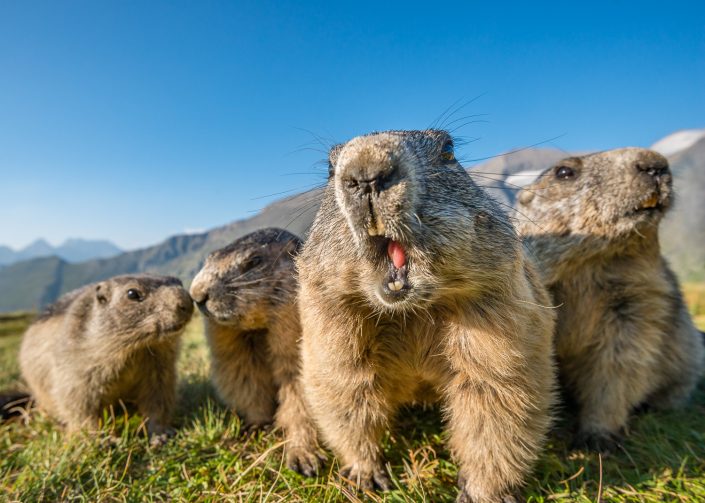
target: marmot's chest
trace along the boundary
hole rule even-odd
[[[156,358],[144,351],[137,351],[124,360],[121,365],[115,365],[111,370],[107,364],[100,370],[94,370],[101,375],[94,375],[92,381],[103,388],[102,398],[103,406],[113,405],[119,401],[132,402],[138,398],[141,383],[146,379],[148,373],[159,367]]]
[[[396,389],[400,402],[433,401],[428,398],[433,395],[433,388],[441,385],[446,380],[449,370],[442,343],[442,337],[439,331],[439,327],[418,326],[408,328],[404,330],[381,330],[374,340],[370,348],[371,361],[377,374],[383,379],[389,382],[392,388]]]
[[[554,303],[559,306],[556,330],[556,351],[559,356],[567,356],[581,352],[595,346],[615,341],[622,337],[631,337],[638,332],[661,330],[665,328],[671,315],[671,288],[664,273],[659,269],[647,271],[642,267],[629,265],[599,270],[595,269],[584,271],[562,281],[553,287]],[[644,326],[643,330],[634,330],[640,326]]]

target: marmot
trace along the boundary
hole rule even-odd
[[[125,275],[88,285],[66,294],[48,308],[32,323],[23,336],[19,356],[21,372],[37,405],[64,423],[69,431],[97,428],[104,407],[123,401],[134,403],[147,420],[147,430],[153,442],[158,443],[166,438],[176,395],[176,365],[180,336],[193,312],[192,300],[177,278],[148,275]]]
[[[204,316],[205,331],[211,354],[212,381],[221,400],[245,419],[246,424],[255,426],[274,422],[283,429],[287,443],[285,448],[287,467],[309,476],[317,474],[322,458],[318,447],[316,430],[304,403],[299,381],[300,369],[299,343],[301,331],[296,303],[297,285],[294,273],[293,257],[301,245],[300,239],[285,230],[269,228],[254,232],[209,255],[202,269],[193,280],[190,292]]]
[[[564,160],[543,172],[537,181],[525,188],[518,197],[520,232],[535,254],[545,281],[559,307],[556,334],[556,353],[562,380],[579,405],[580,433],[577,443],[600,450],[608,450],[627,423],[630,411],[642,404],[665,407],[681,404],[691,393],[703,368],[703,343],[691,320],[681,295],[676,277],[659,251],[658,224],[672,203],[672,179],[667,160],[656,152],[638,148],[624,148]]]
[[[340,458],[342,476],[364,489],[391,486],[384,469],[380,441],[389,421],[400,405],[418,400],[418,393],[433,387],[445,410],[451,450],[459,463],[460,502],[512,501],[540,452],[550,425],[555,383],[552,343],[554,316],[547,293],[526,256],[508,216],[492,198],[476,185],[455,158],[452,137],[443,130],[391,131],[360,136],[330,150],[330,178],[308,238],[296,260],[300,283],[299,305],[303,330],[302,380],[308,404],[326,442]]]

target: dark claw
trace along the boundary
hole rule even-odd
[[[372,473],[364,474],[357,472],[353,472],[352,467],[345,467],[340,470],[340,476],[355,486],[364,491],[370,491],[375,490],[388,491],[392,489],[393,487],[392,483],[384,468],[380,467],[374,469]]]
[[[241,433],[247,435],[259,432],[260,431],[269,431],[272,427],[272,422],[258,422],[248,423],[244,422],[241,427]]]
[[[314,477],[318,476],[319,470],[327,459],[323,453],[317,450],[315,451],[309,451],[302,449],[300,450],[287,452],[287,467],[296,472],[307,477]]]
[[[378,489],[382,491],[390,491],[393,487],[392,483],[390,479],[384,470],[376,470],[373,474],[374,485]]]
[[[170,427],[159,433],[154,433],[149,435],[149,443],[151,447],[160,447],[164,445],[172,438],[176,435],[176,430]]]

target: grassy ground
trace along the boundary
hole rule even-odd
[[[105,436],[66,438],[54,423],[37,411],[27,418],[0,425],[0,500],[36,501],[43,500],[159,501],[172,500],[260,502],[351,501],[453,501],[457,493],[455,486],[456,469],[444,447],[441,420],[436,410],[405,410],[385,440],[386,454],[397,488],[388,494],[360,496],[340,485],[335,474],[338,467],[331,461],[318,479],[305,479],[282,467],[282,438],[278,431],[243,433],[238,420],[216,403],[208,383],[208,358],[198,318],[193,320],[186,334],[180,364],[182,400],[176,421],[180,429],[177,437],[161,449],[153,449],[139,432],[140,418],[126,416],[120,411],[106,415]],[[634,417],[622,450],[602,460],[596,455],[567,449],[571,431],[565,420],[559,424],[525,491],[528,501],[597,501],[600,493],[603,501],[624,502],[705,501],[705,382],[701,383],[691,406],[677,412],[653,412]],[[21,316],[0,316],[0,390],[16,384],[19,377],[16,358],[21,332],[29,319]],[[686,285],[686,296],[701,328],[705,330],[705,285]]]
[[[697,326],[703,331],[705,331],[705,283],[692,283],[684,285],[684,296]]]

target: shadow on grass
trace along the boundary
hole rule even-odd
[[[219,400],[211,383],[208,378],[200,375],[189,375],[182,377],[179,383],[178,390],[179,401],[175,412],[175,416],[179,426],[191,423],[196,420],[202,417],[202,408],[207,405],[214,408],[226,411],[227,409]]]
[[[618,450],[605,456],[585,450],[571,450],[571,445],[576,426],[576,420],[568,407],[564,408],[562,415],[550,436],[548,448],[539,461],[527,494],[535,496],[551,494],[553,499],[558,499],[562,496],[571,501],[583,498],[597,499],[601,484],[604,493],[620,501],[641,501],[640,492],[647,491],[659,493],[663,499],[689,501],[694,497],[690,490],[705,491],[702,480],[705,466],[705,381],[701,381],[689,405],[681,409],[669,411],[650,411],[633,415],[630,419],[627,433]],[[691,481],[695,478],[701,479],[691,488]]]

